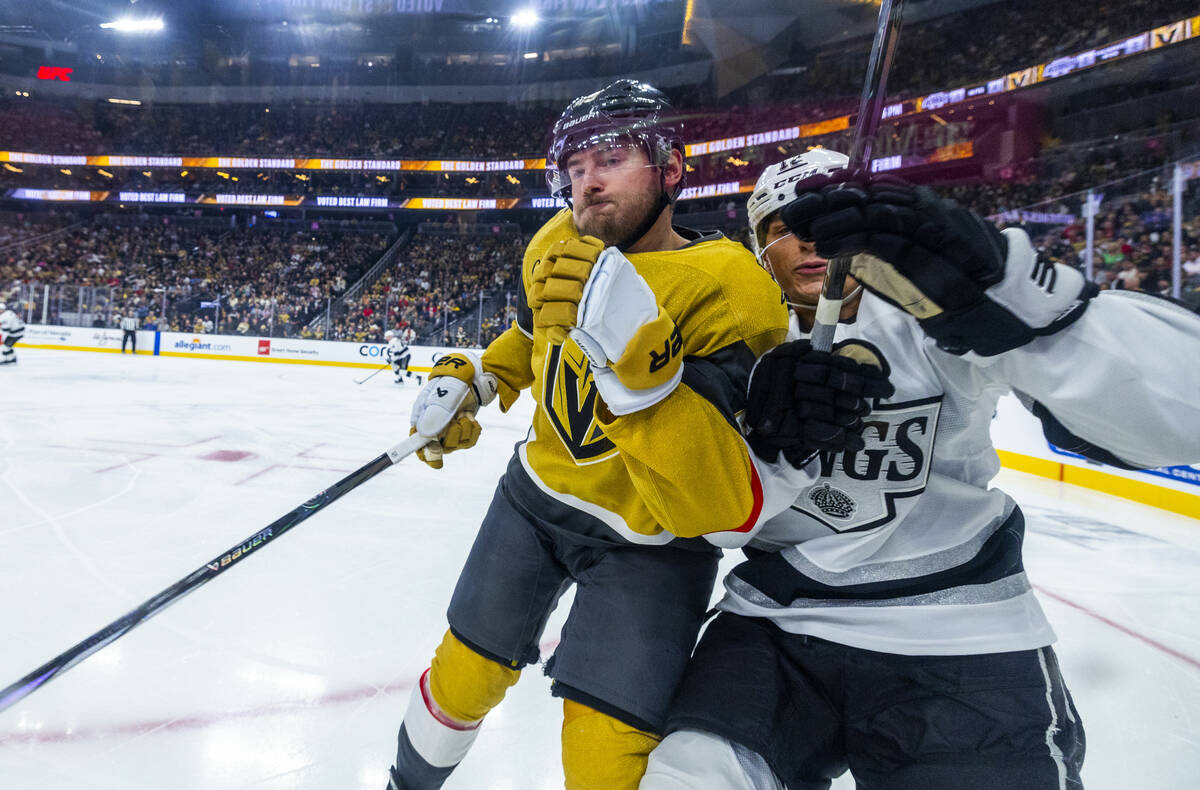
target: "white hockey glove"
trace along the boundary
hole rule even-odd
[[[418,457],[432,468],[441,469],[443,455],[458,449],[466,449],[474,446],[480,434],[480,426],[474,417],[480,407],[487,405],[496,397],[498,383],[492,374],[484,372],[479,358],[471,352],[454,352],[443,356],[437,360],[426,383],[418,394],[410,416],[411,434],[415,433],[432,440],[418,452]]]
[[[913,186],[894,176],[881,176],[843,181],[845,173],[811,179],[797,184],[797,200],[782,209],[781,217],[800,239],[814,242],[820,256],[853,255],[851,274],[873,292],[916,318],[925,332],[947,353],[992,356],[1024,345],[1036,337],[1056,332],[1076,321],[1098,289],[1069,266],[1039,261],[1024,230],[1010,229],[1000,232],[986,220],[927,188]]]
[[[682,338],[673,320],[658,304],[654,293],[629,260],[614,246],[602,252],[591,272],[579,302],[577,325],[568,333],[589,359],[599,394],[613,415],[626,415],[648,407],[666,398],[678,385],[682,377]]]

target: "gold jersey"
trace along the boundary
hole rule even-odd
[[[750,370],[758,356],[784,340],[788,316],[779,287],[743,246],[714,233],[705,235],[677,228],[691,243],[680,249],[626,255],[681,331],[685,364],[682,382],[665,400],[637,412],[616,418],[602,405],[585,355],[570,338],[560,345],[550,344],[544,331],[534,329],[528,308],[524,308],[535,264],[559,239],[579,237],[569,210],[563,210],[537,232],[526,249],[522,268],[523,295],[517,321],[483,352],[483,367],[498,378],[501,408],[507,410],[522,389],[530,387],[537,404],[529,437],[519,446],[508,476],[523,470],[539,493],[567,507],[553,507],[555,526],[610,541],[656,544],[718,531],[750,528],[762,505],[762,489],[737,424]],[[508,481],[510,490],[523,488],[520,482]]]

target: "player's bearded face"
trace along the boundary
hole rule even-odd
[[[567,172],[571,180],[574,222],[580,234],[595,236],[608,245],[620,247],[637,240],[629,238],[645,221],[649,212],[658,208],[660,169],[650,166],[647,156],[640,146],[600,145],[575,153],[568,159]]]

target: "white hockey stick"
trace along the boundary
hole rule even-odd
[[[376,375],[384,370],[389,369],[385,367],[381,367],[370,374],[366,377],[360,380],[355,379],[355,383],[360,385],[364,383],[372,378]]]

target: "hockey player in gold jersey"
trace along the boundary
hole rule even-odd
[[[546,170],[552,192],[570,203],[534,236],[523,259],[521,303],[516,322],[478,357],[463,351],[440,359],[413,407],[412,430],[431,439],[420,457],[439,468],[448,452],[473,446],[480,432],[474,413],[495,399],[505,411],[527,387],[537,403],[529,436],[517,446],[454,590],[448,613],[449,629],[418,684],[402,723],[391,789],[439,788],[468,751],[487,712],[499,703],[526,664],[537,660],[540,633],[563,591],[576,583],[575,601],[548,669],[555,695],[564,698],[563,762],[568,790],[618,790],[636,787],[661,732],[667,704],[693,647],[714,583],[718,554],[702,534],[751,528],[762,506],[762,487],[737,425],[749,374],[757,357],[783,340],[788,319],[779,288],[743,247],[715,233],[700,233],[672,225],[672,205],[684,177],[680,128],[666,97],[648,85],[623,79],[571,103],[555,125]]]

